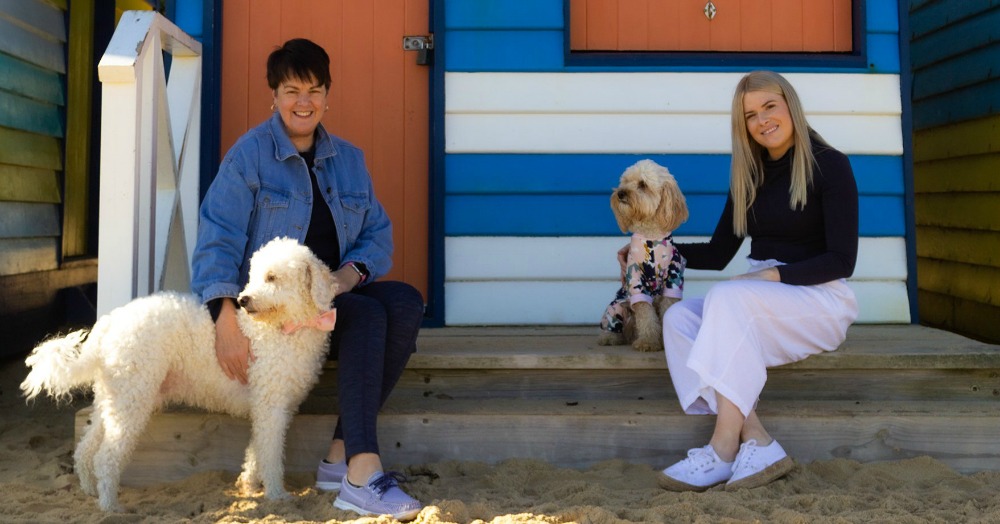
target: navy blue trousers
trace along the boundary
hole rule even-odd
[[[424,302],[420,292],[408,284],[394,281],[377,281],[336,297],[337,321],[331,336],[329,359],[338,360],[337,375],[340,414],[333,439],[344,439],[347,459],[361,453],[379,453],[377,434],[377,414],[402,374],[412,353],[416,351],[416,340],[424,314]]]

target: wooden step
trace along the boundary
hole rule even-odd
[[[628,347],[597,347],[594,328],[555,327],[520,328],[448,328],[423,330],[407,370],[379,418],[380,443],[385,464],[409,465],[442,460],[496,461],[516,457],[545,460],[561,466],[580,467],[615,458],[662,467],[682,457],[688,448],[705,444],[715,418],[683,415],[677,403],[662,353],[639,353]],[[796,459],[803,462],[841,457],[867,461],[930,455],[963,472],[1000,468],[1000,449],[996,444],[997,416],[1000,410],[1000,348],[938,330],[909,326],[853,326],[842,349],[771,370],[758,412],[771,432]],[[238,470],[249,433],[248,421],[183,408],[155,415],[122,481],[136,486],[181,478],[202,470]],[[327,448],[336,419],[336,363],[329,363],[322,379],[294,420],[285,446],[288,471],[312,471]],[[77,413],[77,435],[84,429],[90,412],[88,408]]]

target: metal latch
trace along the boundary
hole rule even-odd
[[[403,49],[406,51],[417,51],[417,65],[431,65],[433,56],[432,52],[434,48],[434,44],[433,35],[428,35],[424,36],[403,36]]]

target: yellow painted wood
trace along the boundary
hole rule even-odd
[[[981,192],[985,191],[1000,192],[1000,152],[989,154],[951,158],[914,163],[914,193],[951,192]]]
[[[62,156],[60,139],[4,128],[0,128],[0,164],[6,164],[57,170],[62,170]]]
[[[933,226],[949,228],[959,228],[986,231],[1000,231],[1000,211],[997,206],[1000,201],[1000,193],[926,193],[915,195],[914,201],[915,221],[917,226]]]
[[[1000,114],[971,121],[952,124],[915,132],[913,138],[914,163],[918,163],[931,160],[1000,152]]]
[[[0,201],[60,203],[60,193],[56,171],[43,169],[6,165],[0,165]]]
[[[89,247],[87,242],[89,223],[89,210],[91,202],[89,191],[92,111],[92,87],[95,55],[94,50],[94,0],[74,0],[70,13],[69,64],[67,79],[68,103],[66,112],[67,126],[65,165],[65,201],[63,219],[62,251],[64,257],[88,255]]]
[[[1000,268],[918,257],[917,261],[918,289],[925,290],[966,300],[1000,307]]]
[[[923,324],[955,332],[979,340],[995,344],[1000,343],[1000,322],[996,322],[1000,315],[1000,307],[990,305],[926,291],[921,289],[918,294],[919,313]]]
[[[979,231],[960,229],[921,226],[916,228],[916,247],[917,255],[921,257],[953,261],[1000,268],[1000,233],[992,231]]]

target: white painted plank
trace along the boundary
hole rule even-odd
[[[445,324],[449,326],[472,325],[564,325],[581,324],[594,325],[596,330],[605,307],[614,297],[615,283],[611,281],[552,281],[518,282],[495,281],[491,282],[445,282]],[[910,323],[906,285],[902,282],[874,281],[851,281],[851,287],[858,297],[860,323]],[[685,295],[689,297],[704,296],[712,282],[708,281],[691,281],[686,284]]]
[[[622,114],[449,114],[445,116],[446,135],[445,146],[447,153],[625,153],[648,154],[691,153],[700,154],[726,154],[731,152],[730,124],[728,114]],[[832,145],[846,154],[901,155],[903,151],[901,119],[898,115],[821,115],[809,114],[808,118],[811,126]]]
[[[20,25],[31,28],[35,31],[49,36],[62,42],[66,42],[66,24],[64,11],[43,1],[35,0],[0,0],[0,12],[3,16],[15,21]]]
[[[57,237],[49,238],[30,238],[0,239],[0,275],[10,275],[57,269],[58,265],[57,258]]]
[[[616,251],[627,242],[627,237],[447,237],[445,241],[445,282],[468,281],[611,280],[618,272]],[[852,280],[905,280],[907,275],[905,240],[901,237],[864,237],[860,239],[857,266]],[[746,271],[750,242],[746,241],[732,261],[723,271],[686,270],[686,280],[720,280]],[[678,242],[705,242],[708,237],[677,237]],[[572,259],[572,264],[555,263],[555,261]]]
[[[447,73],[445,77],[446,95],[446,113],[686,113],[705,113],[728,114],[735,87],[743,73],[629,73]],[[809,114],[846,114],[899,115],[901,111],[899,76],[883,74],[788,73],[784,75],[794,87]]]

